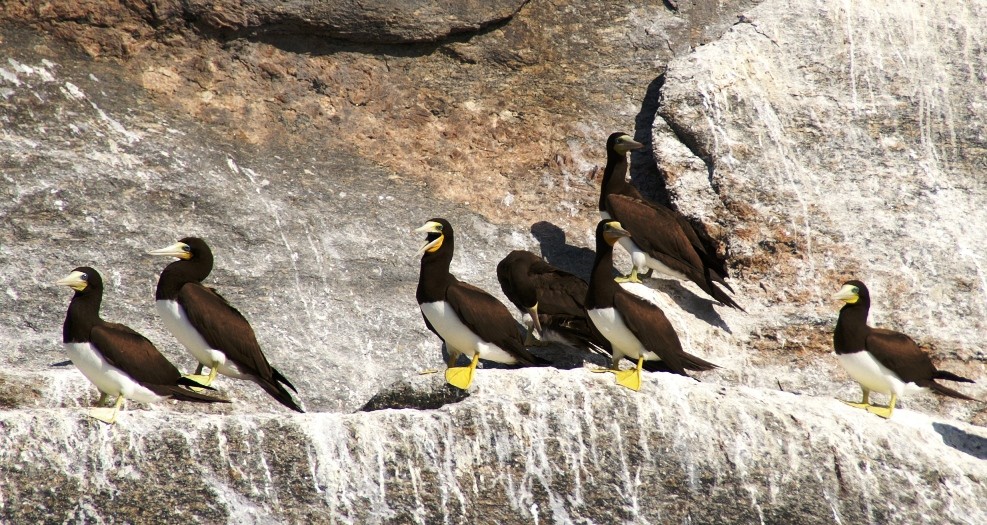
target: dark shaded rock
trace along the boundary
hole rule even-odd
[[[359,410],[366,412],[387,409],[405,409],[434,410],[451,403],[457,403],[469,397],[469,392],[452,386],[445,382],[443,369],[435,373],[412,376],[381,389]]]

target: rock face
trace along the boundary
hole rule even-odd
[[[125,411],[114,429],[86,421],[77,410],[7,411],[0,437],[5,515],[17,522],[106,521],[164,522],[193,519],[212,522],[357,523],[782,523],[795,525],[825,523],[979,523],[987,519],[983,503],[987,473],[987,433],[983,428],[906,412],[887,425],[831,399],[704,383],[665,374],[650,374],[640,394],[614,385],[611,376],[571,370],[480,371],[470,398],[435,410],[383,410],[352,414],[250,415],[234,418],[196,417],[196,413]],[[445,389],[438,375],[410,384],[412,391]]]
[[[859,392],[828,356],[838,305],[827,298],[851,275],[869,283],[874,298],[872,323],[913,334],[944,368],[978,380],[962,391],[987,398],[982,335],[987,319],[984,231],[987,186],[979,173],[985,148],[977,112],[984,104],[983,7],[972,3],[921,2],[835,6],[828,2],[680,3],[678,12],[657,1],[636,6],[547,0],[528,4],[495,3],[466,22],[464,4],[430,2],[421,12],[446,19],[415,29],[433,43],[381,47],[296,34],[308,9],[342,9],[350,3],[185,2],[3,3],[0,15],[50,32],[0,24],[0,371],[0,515],[3,521],[425,523],[986,523],[984,405],[923,396],[908,397],[888,422],[834,401]],[[630,288],[663,306],[688,350],[723,367],[692,379],[647,373],[643,391],[635,394],[583,369],[481,370],[470,393],[449,390],[439,376],[416,373],[441,364],[439,342],[425,327],[414,301],[420,236],[409,232],[433,216],[447,216],[457,227],[456,275],[501,297],[494,275],[495,263],[513,249],[530,249],[576,274],[587,274],[603,141],[611,130],[632,130],[653,147],[632,157],[634,182],[691,216],[731,259],[732,282],[746,314],[712,304],[696,287],[658,280]],[[94,265],[107,280],[103,315],[143,332],[186,371],[193,361],[159,323],[151,299],[163,261],[142,254],[193,233],[210,241],[217,264],[208,281],[248,317],[272,363],[297,385],[308,414],[289,413],[249,382],[219,379],[231,406],[129,405],[112,429],[84,417],[96,391],[65,360],[58,338],[70,292],[50,284],[77,265]],[[408,30],[383,14],[382,40]],[[487,29],[476,34],[445,37],[455,27]]]

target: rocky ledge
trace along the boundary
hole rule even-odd
[[[901,409],[888,422],[832,399],[703,382],[662,373],[648,374],[641,393],[614,386],[612,376],[582,369],[480,370],[469,397],[448,399],[441,375],[416,376],[385,389],[375,411],[352,413],[206,415],[175,412],[171,406],[126,409],[114,428],[92,422],[80,408],[36,409],[0,412],[0,509],[11,522],[74,521],[96,522],[475,523],[658,523],[897,524],[986,522],[987,429]],[[383,407],[425,405],[428,409]]]

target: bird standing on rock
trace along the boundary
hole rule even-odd
[[[589,283],[574,275],[552,266],[543,259],[531,252],[523,250],[514,250],[498,263],[497,276],[503,292],[514,305],[531,320],[525,345],[530,346],[538,343],[533,334],[537,332],[540,341],[555,340],[577,348],[588,349],[591,345],[599,347],[608,346],[605,339],[594,331],[585,311],[584,303]]]
[[[602,219],[618,221],[631,236],[620,239],[619,243],[630,254],[632,262],[631,272],[626,277],[618,278],[618,282],[641,282],[637,273],[647,268],[674,279],[691,281],[701,288],[706,294],[725,305],[742,310],[740,306],[717,285],[733,291],[724,279],[727,273],[725,264],[708,251],[691,225],[683,215],[659,204],[648,202],[625,178],[628,167],[626,155],[630,151],[644,146],[627,135],[619,132],[611,135],[607,142],[607,161],[601,186],[599,209]]]
[[[862,388],[862,399],[860,403],[844,401],[848,405],[864,409],[886,419],[892,415],[897,399],[906,393],[928,390],[950,397],[967,400],[975,399],[938,383],[936,379],[973,383],[972,380],[936,368],[927,354],[907,335],[887,329],[873,328],[867,325],[870,303],[869,290],[859,279],[846,282],[832,297],[847,303],[841,308],[834,333],[834,350],[840,364]],[[886,408],[870,404],[869,396],[872,391],[890,395],[890,400]]]
[[[159,402],[169,398],[183,401],[204,402],[230,402],[191,390],[205,386],[181,375],[178,369],[162,355],[148,339],[125,325],[107,322],[99,316],[103,292],[103,282],[100,274],[92,267],[79,267],[55,283],[75,290],[63,326],[63,344],[72,362],[100,390],[101,396],[96,405],[102,405],[111,396],[116,398],[113,407],[95,407],[90,410],[89,416],[108,424],[113,424],[126,398],[148,403]]]
[[[427,234],[425,243],[417,253],[422,255],[419,280],[416,297],[427,327],[444,341],[450,357],[445,375],[447,383],[466,390],[472,382],[479,358],[511,365],[532,365],[538,361],[525,347],[514,318],[502,303],[482,289],[460,281],[449,272],[454,250],[454,232],[450,223],[442,218],[435,218],[428,221],[414,232]],[[461,353],[472,359],[468,367],[454,366]]]
[[[619,222],[603,220],[598,223],[596,234],[596,257],[585,303],[589,317],[602,335],[611,343],[613,353],[611,367],[608,371],[615,373],[617,383],[635,391],[640,389],[642,382],[641,371],[645,360],[662,360],[670,372],[686,375],[685,370],[710,370],[718,366],[685,352],[673,327],[660,308],[622,288],[611,275],[612,267],[613,244],[623,237],[630,235]],[[624,355],[637,359],[637,366],[630,370],[619,370],[619,362]]]
[[[175,257],[179,258],[163,270],[158,282],[155,296],[157,309],[165,326],[201,364],[191,378],[208,386],[216,379],[218,372],[230,377],[252,380],[283,405],[298,412],[305,412],[285,387],[297,393],[295,387],[277,370],[270,365],[260,346],[250,325],[243,315],[213,289],[202,284],[213,268],[213,255],[205,241],[196,237],[187,237],[167,247],[147,252],[151,255]],[[204,366],[210,368],[208,376],[201,376]]]

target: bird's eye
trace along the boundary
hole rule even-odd
[[[855,286],[852,289],[852,293],[857,294],[859,294],[859,288]]]
[[[83,273],[81,274],[80,275],[80,280],[84,281],[88,281],[88,275],[84,273]]]
[[[191,249],[188,245],[183,245],[182,248],[183,251],[187,253],[188,253],[192,250]]]
[[[443,225],[441,224],[437,224],[436,229],[437,231],[441,232],[443,229]]]

